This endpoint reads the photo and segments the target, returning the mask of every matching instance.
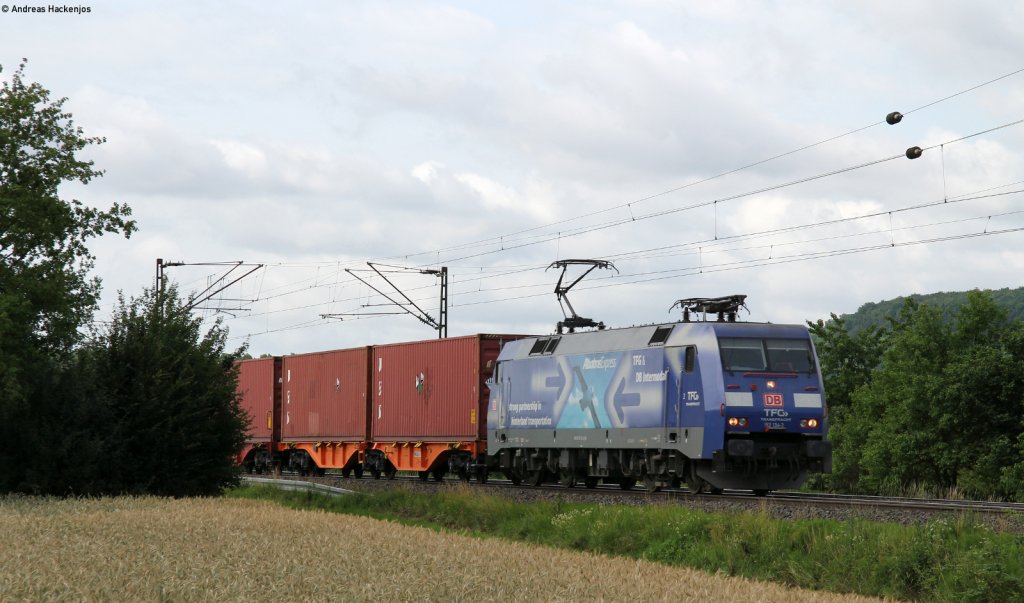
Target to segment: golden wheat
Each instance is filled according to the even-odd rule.
[[[553,601],[692,601],[700,600],[759,601],[864,601],[868,598],[800,590],[651,563],[449,534],[359,517],[286,509],[269,502],[247,500],[126,498],[87,500],[0,498],[0,531],[6,543],[0,549],[0,601],[156,601],[271,601],[481,601],[512,600]]]

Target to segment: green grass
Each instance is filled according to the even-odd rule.
[[[270,499],[291,507],[354,514],[479,535],[647,560],[770,581],[807,588],[927,601],[1024,601],[1024,535],[995,532],[967,516],[954,520],[937,520],[921,526],[906,526],[858,520],[779,520],[760,513],[715,514],[668,505],[640,507],[548,502],[520,503],[482,494],[468,487],[427,496],[403,490],[335,497],[299,492],[284,492],[271,487],[245,487],[228,493],[232,497]]]

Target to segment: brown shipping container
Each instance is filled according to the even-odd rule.
[[[475,335],[453,338],[375,346],[371,371],[372,405],[370,409],[373,441],[436,441],[477,440],[485,437],[488,390],[484,382],[490,377],[503,342],[523,337],[519,335]]]
[[[289,442],[308,440],[366,441],[368,433],[367,390],[370,354],[370,347],[287,356],[283,360],[282,441]]]
[[[250,434],[246,442],[269,442],[272,436],[274,401],[274,357],[239,361],[238,390],[242,397],[241,405],[248,413],[251,419]]]

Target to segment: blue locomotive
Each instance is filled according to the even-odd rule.
[[[831,472],[831,444],[827,438],[827,407],[813,344],[804,326],[735,322],[735,308],[745,296],[685,301],[683,322],[527,338],[505,343],[489,384],[487,447],[493,469],[500,469],[512,482],[536,484],[557,480],[569,488],[581,482],[593,488],[602,480],[629,489],[640,480],[650,491],[684,483],[694,492],[744,488],[762,496],[770,490],[799,487],[811,472]],[[717,315],[718,321],[688,321],[690,310]]]

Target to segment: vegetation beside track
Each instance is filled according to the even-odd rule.
[[[869,597],[808,591],[684,568],[489,538],[469,537],[358,516],[290,509],[269,501],[216,498],[108,498],[64,499],[33,497],[0,497],[0,530],[12,545],[0,548],[0,601],[343,601],[348,602],[413,601],[476,602],[483,601],[762,601],[768,603],[868,603]]]
[[[398,489],[385,492],[334,497],[308,493],[281,491],[271,487],[247,487],[228,492],[231,497],[268,499],[296,509],[314,509],[365,516],[460,532],[647,560],[814,589],[927,601],[1024,601],[1024,539],[1018,535],[997,533],[966,516],[954,521],[940,520],[916,527],[863,521],[777,520],[760,513],[714,514],[672,506],[606,506],[558,501],[523,504],[465,488],[426,496]]]

